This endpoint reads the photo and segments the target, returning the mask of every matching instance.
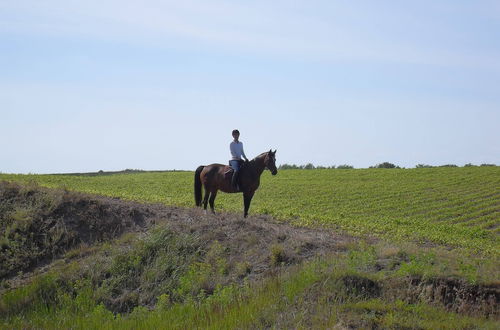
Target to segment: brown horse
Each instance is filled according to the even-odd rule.
[[[202,202],[202,184],[205,190],[205,195],[203,201],[205,211],[209,201],[210,207],[214,213],[214,203],[218,190],[228,193],[232,193],[243,192],[244,202],[244,217],[247,217],[249,207],[255,191],[258,189],[260,182],[260,176],[266,168],[270,170],[273,176],[277,174],[277,169],[275,163],[275,157],[276,149],[273,153],[271,150],[261,154],[250,161],[243,164],[240,169],[239,176],[239,180],[241,191],[235,191],[231,184],[232,170],[229,166],[218,164],[213,164],[206,166],[200,166],[195,170],[194,185],[194,193],[196,206],[201,206]]]

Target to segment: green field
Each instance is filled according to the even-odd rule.
[[[266,171],[262,177],[261,185],[252,202],[249,214],[268,214],[285,221],[304,226],[323,226],[339,228],[355,235],[372,235],[392,240],[441,245],[462,249],[466,252],[496,257],[500,255],[499,235],[500,205],[500,167],[464,167],[458,168],[319,170],[283,170],[273,177]],[[67,189],[145,202],[161,203],[185,207],[193,207],[193,172],[145,172],[141,173],[90,176],[82,175],[18,175],[0,174],[0,180],[33,181],[48,187],[63,187]],[[242,212],[242,194],[221,194],[216,199],[216,211]]]
[[[500,167],[465,167],[457,168],[322,170],[281,170],[276,177],[265,172],[250,209],[250,218],[242,221],[236,216],[205,216],[199,211],[175,208],[185,217],[177,218],[186,228],[173,226],[175,215],[167,221],[105,239],[70,246],[62,251],[56,248],[86,230],[73,231],[86,223],[96,226],[95,231],[114,231],[113,218],[95,218],[106,205],[91,203],[91,197],[55,189],[41,189],[38,185],[134,200],[193,208],[193,172],[151,172],[90,175],[20,175],[0,174],[0,180],[17,181],[23,185],[3,183],[0,190],[5,199],[0,199],[0,236],[1,262],[13,269],[13,278],[0,278],[0,328],[13,329],[41,328],[108,329],[164,328],[169,329],[207,328],[216,329],[295,328],[498,329],[499,256]],[[298,251],[283,244],[285,239],[296,240],[276,231],[272,240],[263,226],[274,222],[266,218],[251,218],[257,214],[267,214],[292,225],[333,229],[353,235],[332,235],[336,248],[326,245],[327,255],[312,254],[302,262],[285,262]],[[242,194],[218,194],[215,210],[242,215]],[[22,264],[37,259],[36,253],[52,258],[49,266],[37,265],[34,271]],[[129,207],[124,205],[117,218],[120,223],[128,222],[123,216],[133,217]],[[267,235],[269,245],[264,247],[262,237]],[[257,279],[258,269],[267,269]],[[185,221],[193,214],[196,221]]]

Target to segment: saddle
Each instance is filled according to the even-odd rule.
[[[226,165],[223,172],[224,174],[224,178],[230,181],[231,181],[234,170],[230,165]],[[241,170],[245,167],[246,163],[242,161],[240,161],[240,172],[241,174]]]
[[[227,180],[231,181],[231,180],[234,170],[231,166],[226,165],[223,172],[224,174],[224,178]]]

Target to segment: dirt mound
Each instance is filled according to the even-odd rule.
[[[224,260],[223,275],[218,270],[206,272],[207,278],[198,289],[209,295],[219,286],[250,280],[258,280],[287,266],[299,263],[314,256],[325,255],[338,250],[345,250],[346,243],[352,241],[351,237],[317,229],[299,228],[277,222],[268,216],[251,216],[245,219],[239,214],[222,213],[218,214],[205,213],[201,208],[187,209],[156,204],[144,204],[105,197],[34,186],[24,186],[0,181],[0,236],[2,240],[0,262],[0,279],[4,279],[5,288],[11,289],[25,285],[38,275],[48,272],[57,264],[75,261],[74,253],[67,259],[65,252],[81,245],[86,247],[118,237],[125,233],[132,233],[133,242],[149,238],[148,243],[138,245],[127,254],[128,246],[122,246],[125,254],[103,257],[103,262],[112,266],[101,266],[95,279],[104,294],[99,299],[113,312],[129,312],[137,305],[154,306],[159,292],[141,276],[150,276],[152,271],[161,273],[161,267],[154,267],[156,257],[166,257],[157,263],[166,265],[165,274],[158,274],[158,278],[167,278],[162,285],[173,292],[178,283],[177,274],[186,273],[189,267],[204,266]],[[160,234],[162,242],[151,244],[158,232],[171,234]],[[86,255],[81,255],[79,263],[86,264]],[[92,261],[81,269],[93,268]],[[128,273],[130,264],[134,264],[133,273]],[[139,266],[134,263],[138,260],[142,260]],[[192,268],[199,272],[207,270]]]
[[[339,235],[329,231],[293,227],[275,222],[269,216],[255,216],[244,219],[238,214],[206,214],[200,209],[186,209],[156,204],[144,204],[62,190],[42,188],[36,185],[24,186],[7,182],[0,182],[0,248],[2,253],[0,257],[0,278],[7,278],[21,271],[25,272],[56,258],[68,249],[82,243],[91,244],[114,238],[128,231],[144,230],[156,224],[167,223],[175,232],[195,234],[207,242],[218,241],[230,251],[230,261],[236,262],[244,256],[247,262],[253,264],[252,275],[263,273],[272,264],[292,264],[315,255],[326,254],[340,247],[353,238]]]
[[[146,220],[151,214],[148,208],[136,203],[125,203],[117,199],[93,197],[78,193],[59,190],[41,188],[34,185],[22,186],[12,183],[0,182],[0,278],[8,277],[20,271],[27,271],[56,257],[69,248],[81,243],[91,244],[95,242],[106,240],[116,237],[126,231],[145,226]]]
[[[462,280],[447,278],[439,278],[423,279],[416,277],[410,279],[407,286],[406,301],[410,303],[422,302],[444,306],[448,310],[460,313],[465,313],[471,315],[482,315],[497,316],[500,302],[500,287],[496,285],[483,286],[470,284]]]

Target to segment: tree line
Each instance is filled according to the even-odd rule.
[[[350,169],[354,169],[353,165],[344,164],[340,165],[324,166],[316,166],[311,163],[308,163],[304,165],[288,164],[286,163],[279,166],[278,169],[282,170],[291,169]],[[371,168],[404,168],[389,162],[384,162],[368,167]],[[417,164],[414,168],[428,168],[451,167],[461,167],[454,164],[448,164],[435,166],[426,164]],[[488,166],[498,166],[495,164],[488,164],[484,163],[479,165],[475,165],[471,163],[466,163],[463,167]]]

